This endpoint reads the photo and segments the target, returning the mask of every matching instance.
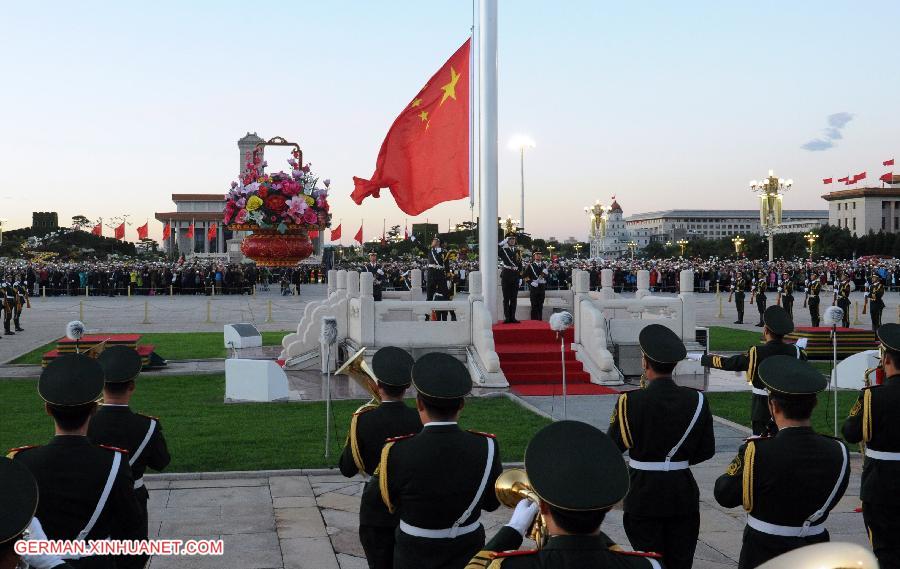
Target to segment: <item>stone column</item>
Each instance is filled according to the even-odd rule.
[[[649,287],[649,270],[639,270],[637,274],[637,283],[636,298],[640,299],[650,294]]]
[[[336,284],[336,290],[346,296],[347,290],[347,271],[343,269],[337,271],[335,280]]]
[[[346,274],[346,287],[349,298],[358,298],[360,294],[360,290],[359,286],[360,280],[360,274],[354,271],[348,271]]]
[[[573,301],[574,331],[574,343],[582,343],[581,338],[582,327],[581,324],[581,313],[580,302],[592,302],[589,295],[590,289],[590,275],[587,271],[577,270],[572,273]]]
[[[327,296],[330,297],[337,289],[337,275],[338,271],[334,269],[330,269],[327,273]]]
[[[610,299],[614,298],[615,294],[613,287],[613,269],[601,269],[601,294],[603,299]]]
[[[468,277],[469,297],[470,303],[479,300],[483,300],[482,289],[482,284],[480,271],[473,271],[469,273]]]
[[[410,300],[417,301],[421,301],[425,299],[425,295],[422,289],[423,279],[422,271],[419,269],[412,269],[410,272],[410,281],[411,291]]]
[[[368,346],[374,346],[376,341],[375,332],[375,304],[373,293],[374,276],[368,272],[359,274],[359,302],[360,338],[352,338],[361,345]]]
[[[680,291],[679,296],[682,300],[683,305],[682,310],[683,314],[682,323],[682,341],[694,341],[696,328],[696,302],[694,290],[694,275],[692,270],[684,270],[680,272]]]

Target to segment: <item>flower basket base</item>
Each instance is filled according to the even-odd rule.
[[[301,261],[313,254],[313,246],[305,229],[289,229],[283,234],[273,229],[255,229],[253,234],[246,236],[242,242],[240,247],[243,254],[254,261],[258,266],[271,267],[280,267],[295,266]]]

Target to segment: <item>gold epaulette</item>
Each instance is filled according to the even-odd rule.
[[[623,555],[630,556],[647,558],[652,559],[660,559],[663,557],[661,554],[653,552],[629,551],[618,549],[618,550],[610,548],[610,550],[618,554]]]
[[[114,451],[122,453],[126,455],[130,453],[129,452],[128,450],[113,446],[109,445],[101,444],[97,445],[105,449]]]
[[[496,435],[495,434],[478,431],[469,429],[467,429],[467,432],[489,438],[496,439]]]
[[[621,438],[627,450],[633,447],[633,442],[627,418],[627,392],[620,395],[617,404],[617,411]]]
[[[137,415],[153,420],[159,421],[159,418],[155,416],[148,415],[143,413],[137,413]]]
[[[11,459],[15,457],[19,453],[22,451],[34,448],[38,448],[39,445],[26,445],[18,447],[10,448],[6,456]]]

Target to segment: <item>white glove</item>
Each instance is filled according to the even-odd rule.
[[[687,359],[693,361],[700,361],[704,353],[700,352],[688,352],[687,355]]]
[[[23,555],[22,560],[26,562],[29,566],[38,569],[49,569],[63,564],[64,562],[60,557],[48,555]],[[47,536],[43,529],[41,524],[37,517],[33,517],[29,526],[29,540],[48,540]]]
[[[378,269],[377,273],[380,275],[384,275],[384,271],[382,269]]]
[[[864,295],[864,297],[867,297],[865,298],[869,297],[869,293],[867,291]]]
[[[548,268],[547,270],[546,268],[542,271],[545,275],[549,274]]]
[[[777,292],[781,293],[782,292],[782,288],[780,286],[777,290]]]
[[[796,343],[795,344],[798,348],[806,350],[808,344],[808,340],[807,336],[802,338],[798,339]]]
[[[538,281],[536,280],[532,280],[530,283],[531,286],[534,287],[538,287],[539,285]]]
[[[522,499],[516,506],[510,520],[506,525],[517,531],[520,535],[524,536],[534,521],[539,511],[538,505],[528,499]]]

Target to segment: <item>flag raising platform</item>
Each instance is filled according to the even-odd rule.
[[[513,391],[522,396],[539,396],[562,395],[562,368],[559,338],[546,321],[524,321],[518,324],[494,324],[493,329],[495,346],[500,362],[500,366]],[[570,327],[564,334],[566,345],[565,355],[567,384],[567,394],[574,395],[614,394],[618,390],[590,383],[590,376],[576,358],[575,352],[571,348],[573,337],[573,331]]]
[[[139,344],[142,337],[140,334],[86,334],[77,342],[71,339],[64,337],[56,341],[57,347],[43,354],[42,359],[42,366],[46,367],[50,361],[67,354],[73,354],[77,351],[85,353],[103,344],[104,348],[119,345],[126,346],[136,350],[141,357],[144,370],[158,369],[166,366],[166,361],[154,352],[155,347],[151,344]]]
[[[810,360],[832,360],[833,350],[830,327],[798,327],[791,333],[786,336],[785,340],[792,343],[802,338],[807,338],[808,342],[806,351]],[[878,341],[873,331],[865,329],[837,327],[837,359],[843,359],[860,352],[878,348]]]

